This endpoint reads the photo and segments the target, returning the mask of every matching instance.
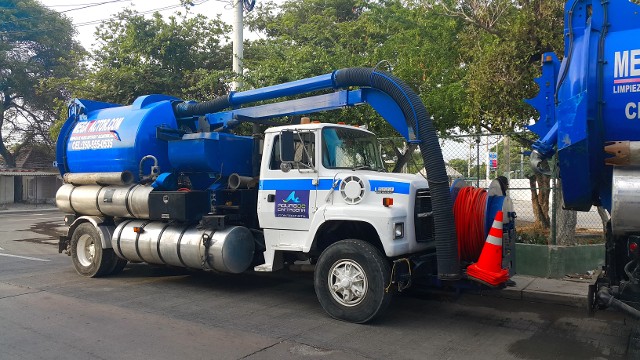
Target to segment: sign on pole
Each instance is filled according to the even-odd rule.
[[[494,170],[498,168],[498,156],[497,152],[490,152],[488,153],[489,161],[489,165],[490,169]]]

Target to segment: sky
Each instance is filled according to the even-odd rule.
[[[126,8],[131,8],[141,13],[149,11],[149,17],[154,10],[158,10],[165,18],[179,11],[184,13],[184,9],[179,5],[181,0],[39,0],[43,5],[59,12],[63,12],[66,16],[70,18],[76,27],[77,32],[76,39],[87,49],[92,49],[96,41],[94,34],[96,24],[85,24],[109,18]],[[231,24],[233,19],[232,0],[194,0],[195,6],[191,8],[190,12],[204,15],[210,18],[215,18],[219,13],[223,21]],[[251,34],[245,29],[245,38],[255,38],[258,34]]]

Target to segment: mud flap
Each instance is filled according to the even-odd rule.
[[[70,255],[69,249],[70,243],[70,239],[69,237],[65,235],[60,235],[62,236],[59,236],[58,250],[60,254],[61,253],[66,252],[68,256],[69,255]]]

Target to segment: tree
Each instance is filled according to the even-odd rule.
[[[453,160],[449,160],[448,165],[450,166],[461,174],[464,176],[462,177],[468,178],[469,176],[468,172],[469,168],[469,165],[468,160],[462,159],[451,159]]]
[[[563,47],[563,1],[524,0],[423,0],[424,6],[444,16],[456,19],[465,25],[460,37],[462,62],[467,69],[465,76],[465,83],[467,87],[468,101],[465,107],[465,120],[470,127],[475,124],[492,132],[501,132],[512,131],[517,128],[522,129],[535,114],[534,110],[523,103],[523,99],[534,97],[538,90],[532,79],[539,74],[540,60],[544,52],[553,51],[561,54]]]
[[[393,0],[377,2],[354,0],[303,0],[285,2],[279,10],[274,3],[259,4],[247,21],[251,29],[264,33],[265,39],[249,43],[245,52],[245,64],[248,69],[246,84],[251,87],[261,87],[318,75],[347,67],[366,66],[391,71],[406,82],[421,96],[432,116],[437,129],[444,133],[458,125],[463,103],[464,88],[460,81],[464,70],[455,64],[459,63],[457,33],[460,28],[455,20],[424,12],[416,3]],[[333,113],[321,118],[326,121],[344,120],[348,123],[367,123],[371,130],[384,137],[398,135],[391,127],[372,111],[360,109],[348,109],[337,115]]]
[[[562,53],[563,45],[563,1],[523,0],[423,0],[424,6],[446,17],[457,19],[466,27],[461,36],[462,62],[467,70],[465,76],[468,100],[464,107],[464,119],[468,127],[476,126],[478,131],[483,128],[491,132],[510,132],[516,129],[523,129],[531,117],[536,117],[535,111],[523,103],[523,99],[534,97],[538,90],[533,81],[534,77],[538,76],[542,54],[549,51]],[[538,174],[530,174],[532,201],[537,227],[549,228],[549,197],[550,177]],[[512,138],[522,147],[529,148],[532,141],[527,135]]]
[[[353,0],[303,0],[285,2],[279,10],[272,2],[261,5],[247,18],[250,28],[264,33],[265,39],[249,43],[245,52],[245,64],[248,69],[245,84],[250,87],[261,87],[318,75],[342,68],[362,66],[375,67],[392,72],[404,80],[421,96],[432,116],[436,128],[444,134],[451,128],[458,126],[464,97],[463,86],[460,82],[464,69],[455,65],[458,60],[457,35],[459,28],[457,21],[425,12],[416,3],[393,0],[380,2]],[[343,121],[349,124],[367,124],[370,130],[382,137],[393,137],[398,135],[373,109],[361,107],[357,109],[345,109],[325,114],[313,114],[314,118],[329,122]],[[396,162],[391,171],[399,171],[412,162],[415,145],[397,147],[391,144],[390,151]]]
[[[74,31],[71,21],[58,13],[43,6],[35,0],[24,0],[13,3],[0,11],[0,154],[8,167],[16,167],[15,159],[18,153],[26,146],[42,144],[53,150],[54,142],[49,135],[49,129],[56,117],[56,101],[64,98],[67,90],[55,80],[65,77],[73,77],[79,66],[79,60],[83,50],[73,39]]]
[[[74,84],[74,97],[85,97],[95,100],[125,104],[130,104],[137,96],[149,94],[165,94],[188,99],[207,100],[228,92],[227,81],[231,75],[231,50],[229,44],[225,44],[230,28],[218,18],[210,20],[201,15],[188,17],[186,12],[165,19],[157,12],[150,19],[131,10],[124,10],[115,17],[100,25],[96,31],[99,47],[91,54],[92,64],[86,76]]]

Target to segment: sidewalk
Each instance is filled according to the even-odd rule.
[[[576,279],[552,279],[542,278],[520,275],[516,275],[511,278],[517,285],[513,287],[508,287],[499,291],[494,291],[483,293],[485,295],[526,301],[556,304],[583,308],[587,310],[588,302],[588,287],[594,280],[588,279],[584,280]]]

